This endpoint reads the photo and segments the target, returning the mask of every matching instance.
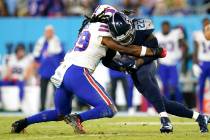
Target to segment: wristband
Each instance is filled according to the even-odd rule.
[[[144,46],[143,45],[141,51],[140,56],[142,56],[140,57],[145,56],[147,48]]]

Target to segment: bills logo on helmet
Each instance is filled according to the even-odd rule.
[[[95,10],[93,14],[92,15],[92,16],[96,16],[100,14],[105,10],[105,13],[103,14],[110,16],[111,18],[112,14],[113,14],[118,11],[117,9],[112,6],[108,5],[99,5]]]

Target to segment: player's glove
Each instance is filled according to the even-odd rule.
[[[136,68],[135,63],[135,59],[132,57],[125,55],[123,55],[119,58],[121,59],[115,59],[115,63],[116,61],[121,67],[122,71],[127,71],[125,72],[132,73],[134,71],[135,71]]]
[[[164,48],[152,48],[154,56],[155,57],[159,58],[163,58],[166,57],[167,53],[167,50]]]
[[[202,72],[202,70],[198,64],[193,64],[192,68],[193,72],[193,74],[196,78],[200,78],[199,77]]]

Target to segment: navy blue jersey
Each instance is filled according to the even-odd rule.
[[[146,45],[147,43],[147,41],[146,41],[149,36],[151,35],[154,30],[154,27],[152,21],[149,19],[142,18],[140,19],[133,19],[133,25],[135,29],[136,33],[135,31],[135,37],[132,43],[132,45],[141,45],[139,46],[143,45],[147,47],[154,47],[150,45]]]

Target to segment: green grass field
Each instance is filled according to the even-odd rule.
[[[160,126],[158,117],[117,117],[110,119],[104,119],[85,122],[84,126],[87,132],[87,134],[80,135],[74,134],[72,128],[63,122],[53,122],[38,124],[31,126],[26,129],[27,132],[23,134],[10,134],[10,127],[11,123],[20,118],[14,117],[0,117],[0,140],[72,140],[96,140],[94,139],[101,140],[118,140],[116,139],[123,140],[210,140],[210,133],[206,134],[200,134],[199,130],[198,125],[191,120],[187,119],[182,119],[173,117],[172,120],[174,124],[174,132],[171,134],[161,134],[159,131]]]

